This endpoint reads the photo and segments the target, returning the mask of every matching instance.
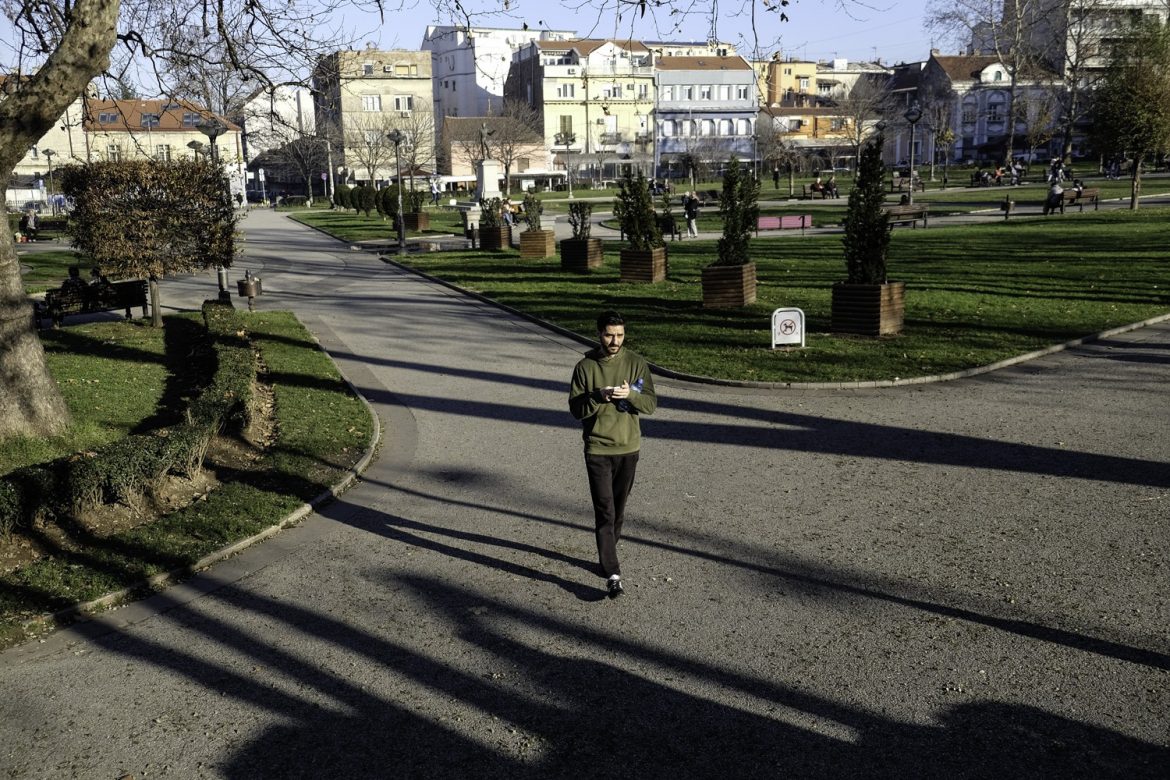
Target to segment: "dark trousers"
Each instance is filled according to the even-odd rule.
[[[585,454],[585,459],[595,517],[596,539],[600,564],[603,576],[620,575],[620,566],[617,553],[617,544],[620,539],[626,501],[634,482],[639,454],[635,453],[613,456]]]

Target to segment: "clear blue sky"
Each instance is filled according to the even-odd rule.
[[[932,44],[922,25],[926,0],[793,0],[786,10],[789,22],[780,22],[774,14],[761,13],[761,0],[757,0],[759,46],[765,57],[778,50],[795,58],[818,60],[842,57],[852,60],[873,60],[877,55],[886,63],[926,59]],[[694,10],[671,17],[659,11],[656,20],[648,10],[646,17],[637,19],[628,11],[616,26],[614,12],[600,6],[604,3],[612,10],[614,0],[469,0],[463,7],[497,9],[497,13],[474,17],[474,24],[498,27],[519,27],[526,22],[530,28],[574,29],[582,37],[633,37],[637,39],[681,40],[705,40],[709,32],[711,0],[685,5],[688,0],[672,0],[677,8]],[[421,0],[407,10],[387,11],[387,23],[380,24],[376,13],[346,12],[345,25],[359,46],[371,41],[379,48],[418,49],[427,24],[451,23],[450,19],[437,19],[432,3]],[[750,18],[742,11],[744,0],[719,0],[718,37],[737,44],[742,54],[751,54]],[[506,1],[509,9],[498,12]]]

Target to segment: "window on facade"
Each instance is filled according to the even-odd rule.
[[[995,71],[993,75],[993,81],[999,82],[1003,80],[1003,73],[1000,71]]]
[[[714,135],[714,124],[713,120],[707,119],[701,120],[700,131],[701,135],[706,136]]]
[[[103,124],[108,124],[117,122],[118,118],[118,114],[115,112],[101,112],[99,115],[99,122]]]
[[[407,64],[395,64],[395,76],[405,76],[410,75],[410,66]]]
[[[572,134],[573,130],[573,117],[570,115],[560,115],[559,122],[560,132],[566,134]]]
[[[562,84],[557,87],[556,93],[557,97],[566,98],[571,98],[575,96],[575,84]]]
[[[672,120],[664,120],[661,125],[662,131],[662,135],[665,137],[671,137],[675,135],[675,122]]]
[[[368,76],[373,75],[374,71],[374,65],[371,63],[364,63],[363,66],[363,75]]]
[[[638,85],[637,95],[639,99],[647,99],[649,90],[649,85],[644,83]]]
[[[110,144],[107,149],[107,159],[112,162],[119,162],[122,158],[122,153],[120,145],[116,144]]]
[[[673,86],[663,86],[661,92],[661,100],[665,102],[666,101],[672,101],[674,98],[674,91]]]
[[[158,114],[150,113],[145,113],[141,115],[141,126],[151,128],[159,126],[160,121],[160,117]]]
[[[988,121],[996,122],[1002,120],[1002,115],[1003,105],[999,103],[989,103],[987,111],[987,117]]]
[[[745,136],[751,134],[751,124],[750,120],[745,119],[737,120],[737,135]]]
[[[736,86],[735,99],[738,100],[744,100],[748,99],[748,88],[745,84]]]
[[[691,86],[679,86],[679,100],[694,100],[694,88]]]
[[[798,82],[798,86],[801,91],[807,91],[810,86],[810,79],[807,77],[801,77]]]
[[[788,119],[788,129],[790,132],[797,131],[801,128],[802,122],[800,119]]]
[[[962,105],[962,122],[967,123],[975,123],[977,116],[977,109],[975,104],[971,103]]]
[[[396,111],[409,111],[413,110],[413,96],[396,96],[394,99],[394,107]]]
[[[700,88],[700,100],[706,101],[710,101],[712,98],[712,89],[710,85],[702,85]]]
[[[188,128],[193,127],[198,124],[200,118],[198,114],[194,112],[185,112],[183,115],[183,126]]]
[[[785,68],[784,71],[784,75],[791,76],[792,74],[792,69],[790,68]]]
[[[381,95],[361,95],[362,106],[362,110],[366,112],[381,112]]]
[[[156,159],[161,161],[168,162],[172,161],[172,147],[168,144],[161,144],[156,146]]]

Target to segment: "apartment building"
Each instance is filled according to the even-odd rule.
[[[339,51],[320,58],[313,72],[316,126],[333,144],[333,164],[340,167],[348,180],[379,185],[397,177],[395,147],[387,138],[396,129],[407,137],[398,147],[402,169],[422,176],[435,170],[435,115],[433,110],[432,61],[430,52],[401,50],[367,49]]]
[[[744,161],[754,161],[757,157],[755,141],[755,123],[759,106],[755,70],[743,57],[735,56],[666,57],[655,60],[657,103],[656,109],[657,161],[655,168],[682,174],[686,162],[723,163],[733,155]]]
[[[557,165],[571,167],[576,178],[582,171],[600,181],[614,178],[632,164],[650,175],[654,157],[652,124],[655,105],[655,79],[652,54],[643,42],[592,39],[555,41],[537,40],[523,46],[514,55],[504,94],[542,110],[544,142],[558,152]]]
[[[757,89],[761,105],[776,105],[797,102],[797,96],[812,96],[817,94],[817,62],[786,59],[776,52],[770,60],[753,62],[757,80]]]
[[[244,193],[244,166],[241,127],[222,117],[217,117],[190,101],[165,99],[135,100],[100,99],[87,95],[74,102],[48,132],[31,147],[14,169],[6,200],[28,200],[47,201],[55,184],[55,171],[68,164],[95,161],[113,161],[150,158],[165,161],[211,153],[211,140],[205,131],[214,122],[218,132],[215,139],[216,154],[223,164],[233,193]]]

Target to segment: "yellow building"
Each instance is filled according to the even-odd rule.
[[[582,39],[561,41],[539,40],[521,47],[514,56],[505,91],[505,98],[521,100],[543,111],[543,137],[548,146],[558,152],[557,165],[563,169],[568,159],[574,178],[584,174],[603,181],[617,177],[626,166],[641,167],[649,176],[654,154],[652,123],[655,104],[655,82],[652,53],[644,44],[635,41]]]
[[[320,58],[313,73],[316,125],[318,131],[330,137],[337,151],[333,161],[349,169],[347,177],[360,182],[383,182],[395,178],[395,146],[386,138],[391,131],[400,130],[408,139],[398,149],[403,170],[425,174],[435,171],[435,115],[433,109],[432,65],[430,52],[368,49],[339,51]]]
[[[777,105],[795,100],[802,95],[812,96],[817,94],[817,62],[783,59],[778,52],[770,60],[752,62],[756,75],[761,105]]]

